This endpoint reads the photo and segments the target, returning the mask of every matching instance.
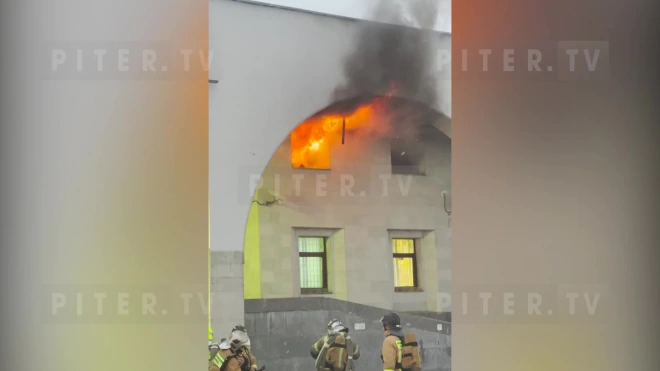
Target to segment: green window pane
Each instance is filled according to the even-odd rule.
[[[393,253],[400,254],[410,254],[414,253],[414,240],[412,239],[393,239],[392,241],[393,249]]]
[[[324,285],[323,278],[323,259],[320,257],[300,257],[300,274],[301,288],[307,288],[322,289]]]
[[[414,274],[413,263],[414,263],[412,258],[394,258],[394,269],[395,287],[414,287]]]
[[[304,237],[299,239],[299,252],[312,253],[320,253],[324,252],[324,242],[325,242],[323,237]]]

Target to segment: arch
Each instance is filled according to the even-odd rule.
[[[417,105],[423,109],[437,114],[437,118],[433,123],[434,126],[450,139],[451,137],[451,118],[439,109],[437,104],[420,99],[417,95],[394,90],[365,90],[364,94],[359,96],[357,95],[335,101],[320,109],[300,121],[298,125],[311,117],[321,115],[325,112],[342,111],[349,111],[353,108],[372,99],[389,96],[392,100]],[[293,131],[296,127],[290,130]]]

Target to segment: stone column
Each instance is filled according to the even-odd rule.
[[[223,337],[228,337],[232,327],[238,324],[244,324],[244,299],[243,276],[243,251],[233,251],[229,252],[221,251],[211,251],[211,315],[214,337],[217,341]]]

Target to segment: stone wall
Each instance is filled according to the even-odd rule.
[[[259,220],[262,298],[287,298],[300,296],[297,236],[328,236],[329,283],[332,289],[328,297],[399,311],[438,312],[438,292],[451,292],[451,255],[448,217],[443,207],[442,190],[451,190],[451,141],[438,130],[431,127],[431,132],[419,146],[425,148],[425,176],[392,174],[389,141],[370,143],[349,142],[331,150],[331,170],[293,169],[290,162],[290,146],[286,140],[274,155],[263,174],[263,183],[257,195],[263,202],[272,199],[269,190],[275,190],[286,198],[284,204],[259,208]],[[419,276],[422,292],[406,293],[395,293],[391,238],[417,238]],[[351,193],[342,188],[342,184],[352,184]],[[359,153],[359,157],[351,157],[347,154]]]
[[[253,350],[261,366],[265,365],[268,371],[308,371],[314,369],[314,361],[310,355],[310,350],[314,342],[325,333],[327,324],[333,318],[339,319],[351,329],[350,333],[359,345],[361,353],[360,359],[356,363],[356,369],[368,371],[382,371],[382,363],[380,359],[383,336],[382,326],[379,321],[387,311],[383,309],[327,298],[297,298],[287,299],[247,300],[245,306],[246,327],[250,333]],[[416,334],[421,345],[424,364],[424,370],[451,370],[451,324],[436,319],[400,314],[403,326]],[[355,330],[355,323],[365,323],[365,330]],[[438,324],[442,327],[439,331]]]
[[[229,335],[233,326],[244,322],[243,289],[243,252],[239,251],[235,252],[223,252],[211,251],[211,313],[212,325],[214,332],[214,336],[218,339]]]

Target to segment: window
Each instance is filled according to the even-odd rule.
[[[413,142],[395,139],[390,142],[391,155],[392,173],[396,174],[425,175],[424,154],[424,147],[422,143],[418,141]]]
[[[327,273],[326,237],[300,237],[298,240],[299,251],[300,281],[301,293],[306,294],[328,293]]]
[[[414,239],[392,239],[394,267],[394,275],[395,291],[416,291],[418,288],[417,273],[417,259],[415,241]]]
[[[326,132],[323,125],[316,121],[309,121],[301,124],[290,134],[291,154],[291,163],[294,168],[313,169],[317,169],[326,170],[330,169],[330,145],[336,135],[334,132]]]
[[[375,109],[382,98],[377,98],[368,102],[364,102],[360,99],[343,101],[335,103],[307,119],[292,131],[290,136],[291,152],[291,162],[293,168],[330,170],[331,150],[337,148],[336,145],[343,144],[347,133],[360,127],[371,120]]]

